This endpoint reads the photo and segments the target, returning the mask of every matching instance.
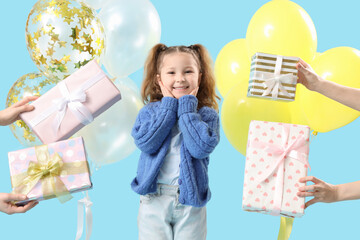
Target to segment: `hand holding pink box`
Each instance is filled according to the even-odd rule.
[[[32,103],[36,107],[33,111],[20,114],[20,118],[28,125],[44,144],[66,139],[70,137],[79,130],[122,98],[121,97],[119,90],[105,74],[94,59],[64,80],[60,82],[53,88]]]
[[[301,217],[304,213],[304,209],[305,199],[297,196],[298,188],[305,185],[305,183],[300,183],[299,178],[307,176],[309,145],[309,140],[310,130],[308,126],[260,121],[251,121],[249,129],[248,142],[247,150],[243,194],[243,209],[247,211],[254,211],[274,215],[282,215],[288,217]]]
[[[38,201],[51,198],[58,197],[61,203],[71,199],[71,192],[83,191],[92,188],[86,155],[82,137],[72,139],[53,143],[46,145],[24,149],[8,153],[9,162],[12,186],[14,193],[18,193],[25,194],[29,198],[26,202],[33,200]]]

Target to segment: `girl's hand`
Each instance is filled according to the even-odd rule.
[[[310,181],[314,183],[313,185],[305,186],[299,188],[299,192],[296,194],[300,197],[315,197],[309,201],[305,203],[305,208],[306,208],[313,204],[318,202],[322,202],[329,203],[338,201],[337,187],[335,185],[329,184],[315,177],[311,176],[307,176],[300,179],[299,182],[304,183]]]
[[[26,104],[29,102],[35,100],[39,97],[37,96],[29,96],[16,103],[9,107],[1,111],[0,112],[0,125],[4,125],[2,126],[8,125],[19,119],[19,114],[23,112],[26,112],[34,110],[34,106]]]
[[[39,203],[36,201],[31,201],[25,205],[23,206],[17,206],[11,203],[13,201],[19,201],[27,199],[25,195],[18,194],[4,193],[0,193],[0,211],[8,214],[19,213],[23,213],[31,209],[37,205]]]
[[[161,89],[161,91],[164,97],[170,97],[175,98],[173,94],[164,86],[161,80],[158,81],[158,82]]]
[[[192,95],[196,97],[199,89],[199,87],[196,88],[188,95]]]
[[[309,64],[307,64],[304,60],[300,59],[296,66],[298,70],[298,83],[299,83],[303,84],[306,88],[313,91],[317,91],[317,88],[320,82],[321,82],[321,78],[316,74]]]

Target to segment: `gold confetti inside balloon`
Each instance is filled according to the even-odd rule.
[[[104,46],[105,34],[101,23],[94,10],[82,3],[72,0],[39,0],[33,7],[28,17],[26,25],[26,41],[28,50],[32,59],[43,74],[49,78],[62,80],[94,58],[99,59],[104,51]]]
[[[29,73],[19,78],[13,85],[9,91],[6,103],[6,108],[12,105],[26,97],[34,95],[36,96],[40,96],[45,93],[57,84],[58,80],[52,79],[47,79],[43,74],[37,73]],[[30,129],[22,120],[18,120],[9,126],[12,132],[17,139],[22,145],[26,147],[30,147],[43,144],[37,137]]]

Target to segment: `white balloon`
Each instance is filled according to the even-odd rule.
[[[124,85],[132,90],[136,93],[138,94],[139,98],[141,97],[139,88],[138,87],[134,81],[128,77],[124,77],[126,78],[121,78],[117,80],[119,81],[115,81],[116,86],[117,85],[121,84]]]
[[[142,67],[149,51],[152,47],[160,41],[161,29],[161,25],[159,16],[155,8],[149,0],[109,0],[105,6],[99,11],[99,17],[103,25],[105,31],[106,39],[105,43],[106,47],[105,53],[102,57],[102,62],[109,73],[114,76],[121,78],[129,75]]]
[[[131,133],[132,128],[135,122],[138,112],[143,106],[143,104],[138,91],[134,91],[133,86],[127,82],[115,80],[115,84],[119,89],[121,93],[122,99],[102,114],[100,115],[90,124],[81,129],[76,135],[84,138],[87,153],[88,153],[93,164],[98,168],[103,165],[113,163],[128,157],[136,148]],[[130,79],[131,82],[134,82]]]

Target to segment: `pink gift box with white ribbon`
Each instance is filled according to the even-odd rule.
[[[244,180],[243,195],[243,209],[246,211],[251,211],[274,215],[280,215],[288,217],[301,217],[304,213],[304,209],[305,199],[297,196],[298,188],[305,185],[305,183],[300,183],[299,178],[307,176],[308,162],[310,129],[308,126],[253,120],[250,124],[249,129]]]
[[[35,106],[34,111],[23,113],[19,116],[32,130],[44,144],[66,139],[70,137],[95,118],[122,98],[118,89],[102,70],[94,59],[62,81],[31,104]]]

